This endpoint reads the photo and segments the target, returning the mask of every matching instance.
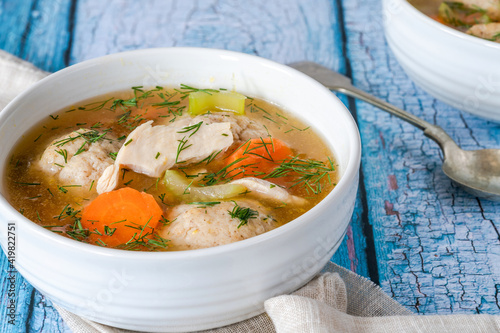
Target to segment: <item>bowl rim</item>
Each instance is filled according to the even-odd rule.
[[[345,113],[346,125],[349,129],[349,139],[352,143],[349,152],[350,157],[343,174],[334,189],[314,207],[299,217],[277,228],[253,237],[232,243],[208,248],[177,251],[133,251],[103,247],[74,240],[50,231],[25,217],[10,204],[4,195],[0,192],[0,210],[8,209],[7,214],[16,216],[16,223],[21,222],[26,229],[40,237],[46,238],[50,241],[82,252],[119,258],[147,260],[168,259],[177,260],[198,257],[205,257],[217,255],[220,253],[241,250],[281,236],[301,227],[320,210],[333,201],[340,200],[342,195],[348,191],[353,179],[357,178],[361,159],[361,141],[359,131],[356,122],[347,108],[338,97],[314,79],[288,66],[259,56],[233,51],[213,48],[191,47],[166,47],[162,48],[149,48],[115,53],[83,61],[60,70],[49,75],[31,86],[13,99],[0,113],[0,123],[12,114],[11,109],[15,108],[16,104],[39,87],[58,79],[62,76],[77,70],[84,69],[89,66],[99,65],[104,61],[120,60],[125,57],[158,52],[207,52],[213,54],[231,55],[246,61],[259,62],[263,65],[278,71],[284,71],[331,94],[332,101],[338,105],[341,112]]]
[[[489,40],[467,34],[458,30],[452,28],[433,19],[419,10],[407,0],[392,0],[393,1],[398,1],[407,10],[414,13],[415,17],[421,21],[425,24],[430,24],[430,26],[435,28],[441,31],[458,39],[471,43],[478,45],[480,47],[485,47],[493,49],[500,49],[500,44]],[[386,2],[391,0],[384,0]]]

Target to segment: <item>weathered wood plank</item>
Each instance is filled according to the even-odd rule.
[[[30,311],[30,304],[33,288],[28,284],[24,280],[18,273],[9,273],[9,263],[2,250],[0,254],[0,272],[2,272],[0,283],[0,294],[2,295],[0,313],[0,332],[24,332],[25,324],[28,320],[28,315]],[[16,2],[2,1],[0,4],[0,48],[17,55],[21,54],[25,38],[25,31],[29,21],[33,4],[32,1],[22,1]],[[8,316],[12,312],[8,309],[9,301],[12,298],[16,300],[16,309],[15,316]],[[14,325],[8,322],[14,318]],[[16,297],[11,297],[13,292]]]
[[[72,63],[108,54],[141,48],[156,47],[189,46],[219,48],[254,54],[284,63],[307,59],[316,61],[338,69],[344,69],[342,50],[335,7],[327,0],[312,3],[298,0],[284,2],[272,2],[261,0],[241,2],[207,0],[203,1],[171,1],[167,2],[156,0],[147,1],[147,6],[142,2],[128,0],[124,1],[115,0],[103,3],[86,0],[78,1],[75,25],[75,41],[71,55]]]
[[[424,313],[500,313],[497,295],[500,282],[500,204],[476,199],[453,185],[441,170],[442,155],[437,145],[425,137],[418,130],[394,117],[359,101],[357,110],[364,151],[362,163],[367,191],[369,220],[374,229],[380,281],[384,290],[413,311]],[[357,0],[343,0],[348,41],[347,48],[356,86],[443,127],[463,148],[472,149],[500,147],[500,126],[456,110],[434,99],[413,84],[404,73],[388,49],[383,36],[381,1]]]
[[[52,72],[63,68],[67,66],[68,48],[71,47],[71,33],[74,1],[70,0],[37,0],[32,10],[30,19],[25,35],[24,47],[21,54],[22,58],[47,71]]]
[[[67,49],[70,44],[70,32],[72,16],[73,0],[60,0],[56,1],[46,0],[33,1],[23,0],[21,1],[0,1],[0,48],[28,61],[47,71],[56,71],[66,66]]]
[[[72,1],[68,0],[50,1],[46,0],[38,1],[23,1],[0,1],[0,48],[29,61],[45,70],[52,71],[65,67],[66,63],[65,56],[69,41],[70,14]],[[8,294],[10,285],[7,273],[8,263],[5,255],[0,253],[0,264],[2,275],[0,286],[2,297],[0,313],[0,332],[20,332],[32,330],[38,332],[69,332],[67,328],[51,305],[50,301],[46,301],[42,296],[17,273],[15,275],[15,296],[17,309],[15,325],[9,324],[7,313],[7,303],[10,298]]]
[[[3,250],[0,254],[0,267],[2,274],[0,289],[0,292],[2,296],[0,314],[0,332],[22,332],[29,318],[31,298],[33,291],[33,287],[27,283],[25,281],[20,274],[15,271],[10,269],[9,264]],[[9,303],[10,299],[15,299],[15,311],[10,309],[11,304]]]
[[[366,200],[359,190],[351,223],[348,228],[346,235],[341,245],[337,251],[332,257],[331,261],[367,278],[375,278],[371,276],[369,270],[366,250],[368,249],[365,233],[363,200]]]
[[[25,34],[31,18],[32,8],[34,5],[35,0],[22,0],[16,1],[0,0],[0,48],[15,55],[20,56],[24,47],[25,38]]]

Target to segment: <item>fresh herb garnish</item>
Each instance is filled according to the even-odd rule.
[[[191,202],[187,204],[195,205],[199,205],[202,206],[197,208],[200,208],[211,207],[221,203],[222,202],[217,201],[214,201],[210,202]]]
[[[193,125],[187,126],[182,128],[182,130],[177,132],[178,133],[184,133],[193,132],[191,133],[190,133],[189,137],[193,136],[200,128],[203,123],[203,121],[201,121],[198,123]]]
[[[256,218],[259,216],[259,212],[250,208],[246,207],[239,206],[234,200],[233,202],[235,205],[232,211],[228,211],[228,212],[231,217],[232,218],[236,218],[240,220],[240,224],[236,227],[239,228],[244,225],[248,224],[248,220]]]
[[[332,161],[328,156],[328,165],[324,162],[311,159],[301,159],[297,156],[290,159],[284,160],[275,170],[261,178],[267,179],[283,177],[291,175],[296,178],[295,183],[289,187],[291,188],[297,186],[304,187],[308,192],[310,191],[317,195],[322,192],[322,187],[321,180],[326,177],[331,184],[330,172],[336,171]]]
[[[41,183],[37,182],[20,182],[14,181],[14,183],[24,186],[34,186],[41,185]]]
[[[181,100],[182,100],[188,97],[190,93],[198,92],[202,92],[206,93],[210,95],[213,93],[215,93],[219,92],[219,90],[213,89],[201,89],[195,88],[184,84],[180,84],[180,89],[176,89],[176,91],[180,92],[181,96]]]
[[[55,150],[55,152],[63,157],[65,163],[67,163],[67,161],[68,153],[66,149],[58,149],[60,150]]]
[[[62,193],[66,193],[68,192],[67,188],[82,187],[82,185],[61,185],[63,186],[58,186],[58,188]]]
[[[187,133],[191,132],[188,137],[189,138],[184,137],[180,140],[178,140],[179,144],[177,148],[175,163],[183,163],[183,161],[179,161],[179,157],[182,151],[192,146],[190,143],[188,146],[188,139],[196,133],[200,128],[204,121],[200,121],[199,123],[189,126],[183,127],[182,130],[177,132],[178,133]]]

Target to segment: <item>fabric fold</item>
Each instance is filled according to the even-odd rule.
[[[49,73],[41,70],[31,64],[4,51],[0,50],[0,71],[1,75],[0,84],[0,110],[2,110],[9,102],[26,89],[49,74]]]

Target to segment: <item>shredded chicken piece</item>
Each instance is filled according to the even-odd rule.
[[[308,201],[305,199],[291,194],[285,189],[271,182],[262,179],[251,177],[248,177],[240,179],[234,180],[229,183],[234,184],[239,184],[244,186],[250,191],[254,193],[258,197],[262,197],[268,200],[287,203],[285,204],[302,205],[307,204]]]
[[[206,124],[198,119],[186,118],[167,126],[163,125],[152,126],[152,121],[142,124],[129,134],[116,157],[115,163],[107,168],[99,179],[97,186],[97,193],[109,192],[117,187],[120,169],[124,168],[153,177],[160,177],[165,170],[169,169],[178,163],[186,164],[199,162],[212,154],[228,148],[233,142],[233,136],[230,130],[230,123],[222,123]]]
[[[268,133],[265,127],[261,124],[252,120],[245,116],[236,115],[232,113],[228,112],[219,112],[215,113],[209,113],[201,115],[194,117],[195,121],[203,121],[207,124],[217,123],[224,122],[229,122],[231,125],[231,131],[233,135],[235,141],[239,141],[244,142],[250,139],[262,137],[263,138],[268,137]]]
[[[500,23],[489,23],[487,24],[477,24],[473,26],[469,29],[467,31],[468,34],[485,39],[491,40],[495,42],[500,43]]]

